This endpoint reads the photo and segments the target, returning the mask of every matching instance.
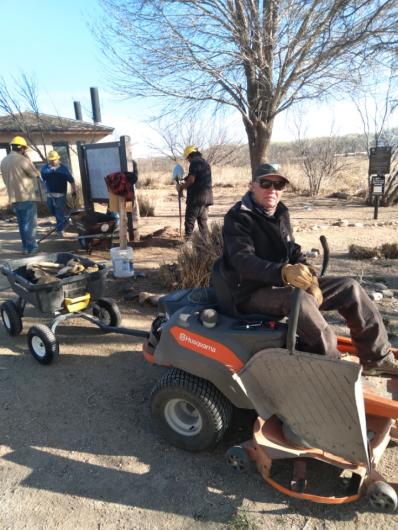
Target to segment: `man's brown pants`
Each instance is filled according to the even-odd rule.
[[[389,353],[391,346],[380,314],[377,308],[357,281],[349,278],[325,277],[319,279],[319,283],[324,299],[319,309],[313,296],[305,292],[302,293],[298,324],[298,349],[310,352],[327,355],[335,358],[339,356],[337,348],[337,339],[333,330],[323,317],[320,310],[325,311],[337,310],[345,320],[350,332],[352,340],[358,351],[362,364],[374,363]],[[281,317],[289,314],[291,306],[293,287],[264,287],[252,294],[250,299],[239,306],[240,311],[246,313],[264,313]]]

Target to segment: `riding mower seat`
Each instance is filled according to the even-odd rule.
[[[219,257],[215,261],[212,268],[211,279],[211,283],[214,288],[219,307],[221,313],[227,316],[244,320],[249,322],[254,321],[256,322],[261,321],[265,322],[268,321],[274,321],[279,322],[284,321],[287,317],[264,314],[250,314],[240,313],[236,307],[226,277],[227,273],[223,264],[223,258]]]

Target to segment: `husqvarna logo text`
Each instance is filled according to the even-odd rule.
[[[171,335],[179,345],[188,350],[195,352],[200,355],[205,356],[223,364],[226,368],[232,372],[237,372],[243,368],[243,364],[233,351],[223,344],[177,326],[173,326],[169,329]]]
[[[187,342],[199,348],[205,349],[206,351],[210,351],[214,353],[216,352],[216,348],[215,347],[208,344],[203,343],[189,336],[182,332],[179,334],[179,338],[181,342]]]

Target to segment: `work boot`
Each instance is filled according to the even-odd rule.
[[[393,351],[390,351],[388,354],[375,364],[368,367],[364,367],[363,373],[366,375],[380,375],[384,374],[393,375],[398,375],[398,360],[396,359]]]

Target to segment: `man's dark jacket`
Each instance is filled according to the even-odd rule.
[[[212,183],[212,178],[210,164],[198,154],[194,153],[191,158],[188,174],[195,176],[195,181],[187,190],[187,204],[190,206],[209,206],[213,204]]]
[[[236,305],[248,300],[252,292],[262,287],[280,286],[284,285],[281,274],[282,267],[286,264],[305,263],[305,258],[301,251],[301,247],[294,242],[288,208],[280,201],[273,216],[268,216],[262,208],[254,204],[249,191],[245,196],[228,211],[224,218],[223,233],[224,248],[223,257],[223,267],[225,275]]]

